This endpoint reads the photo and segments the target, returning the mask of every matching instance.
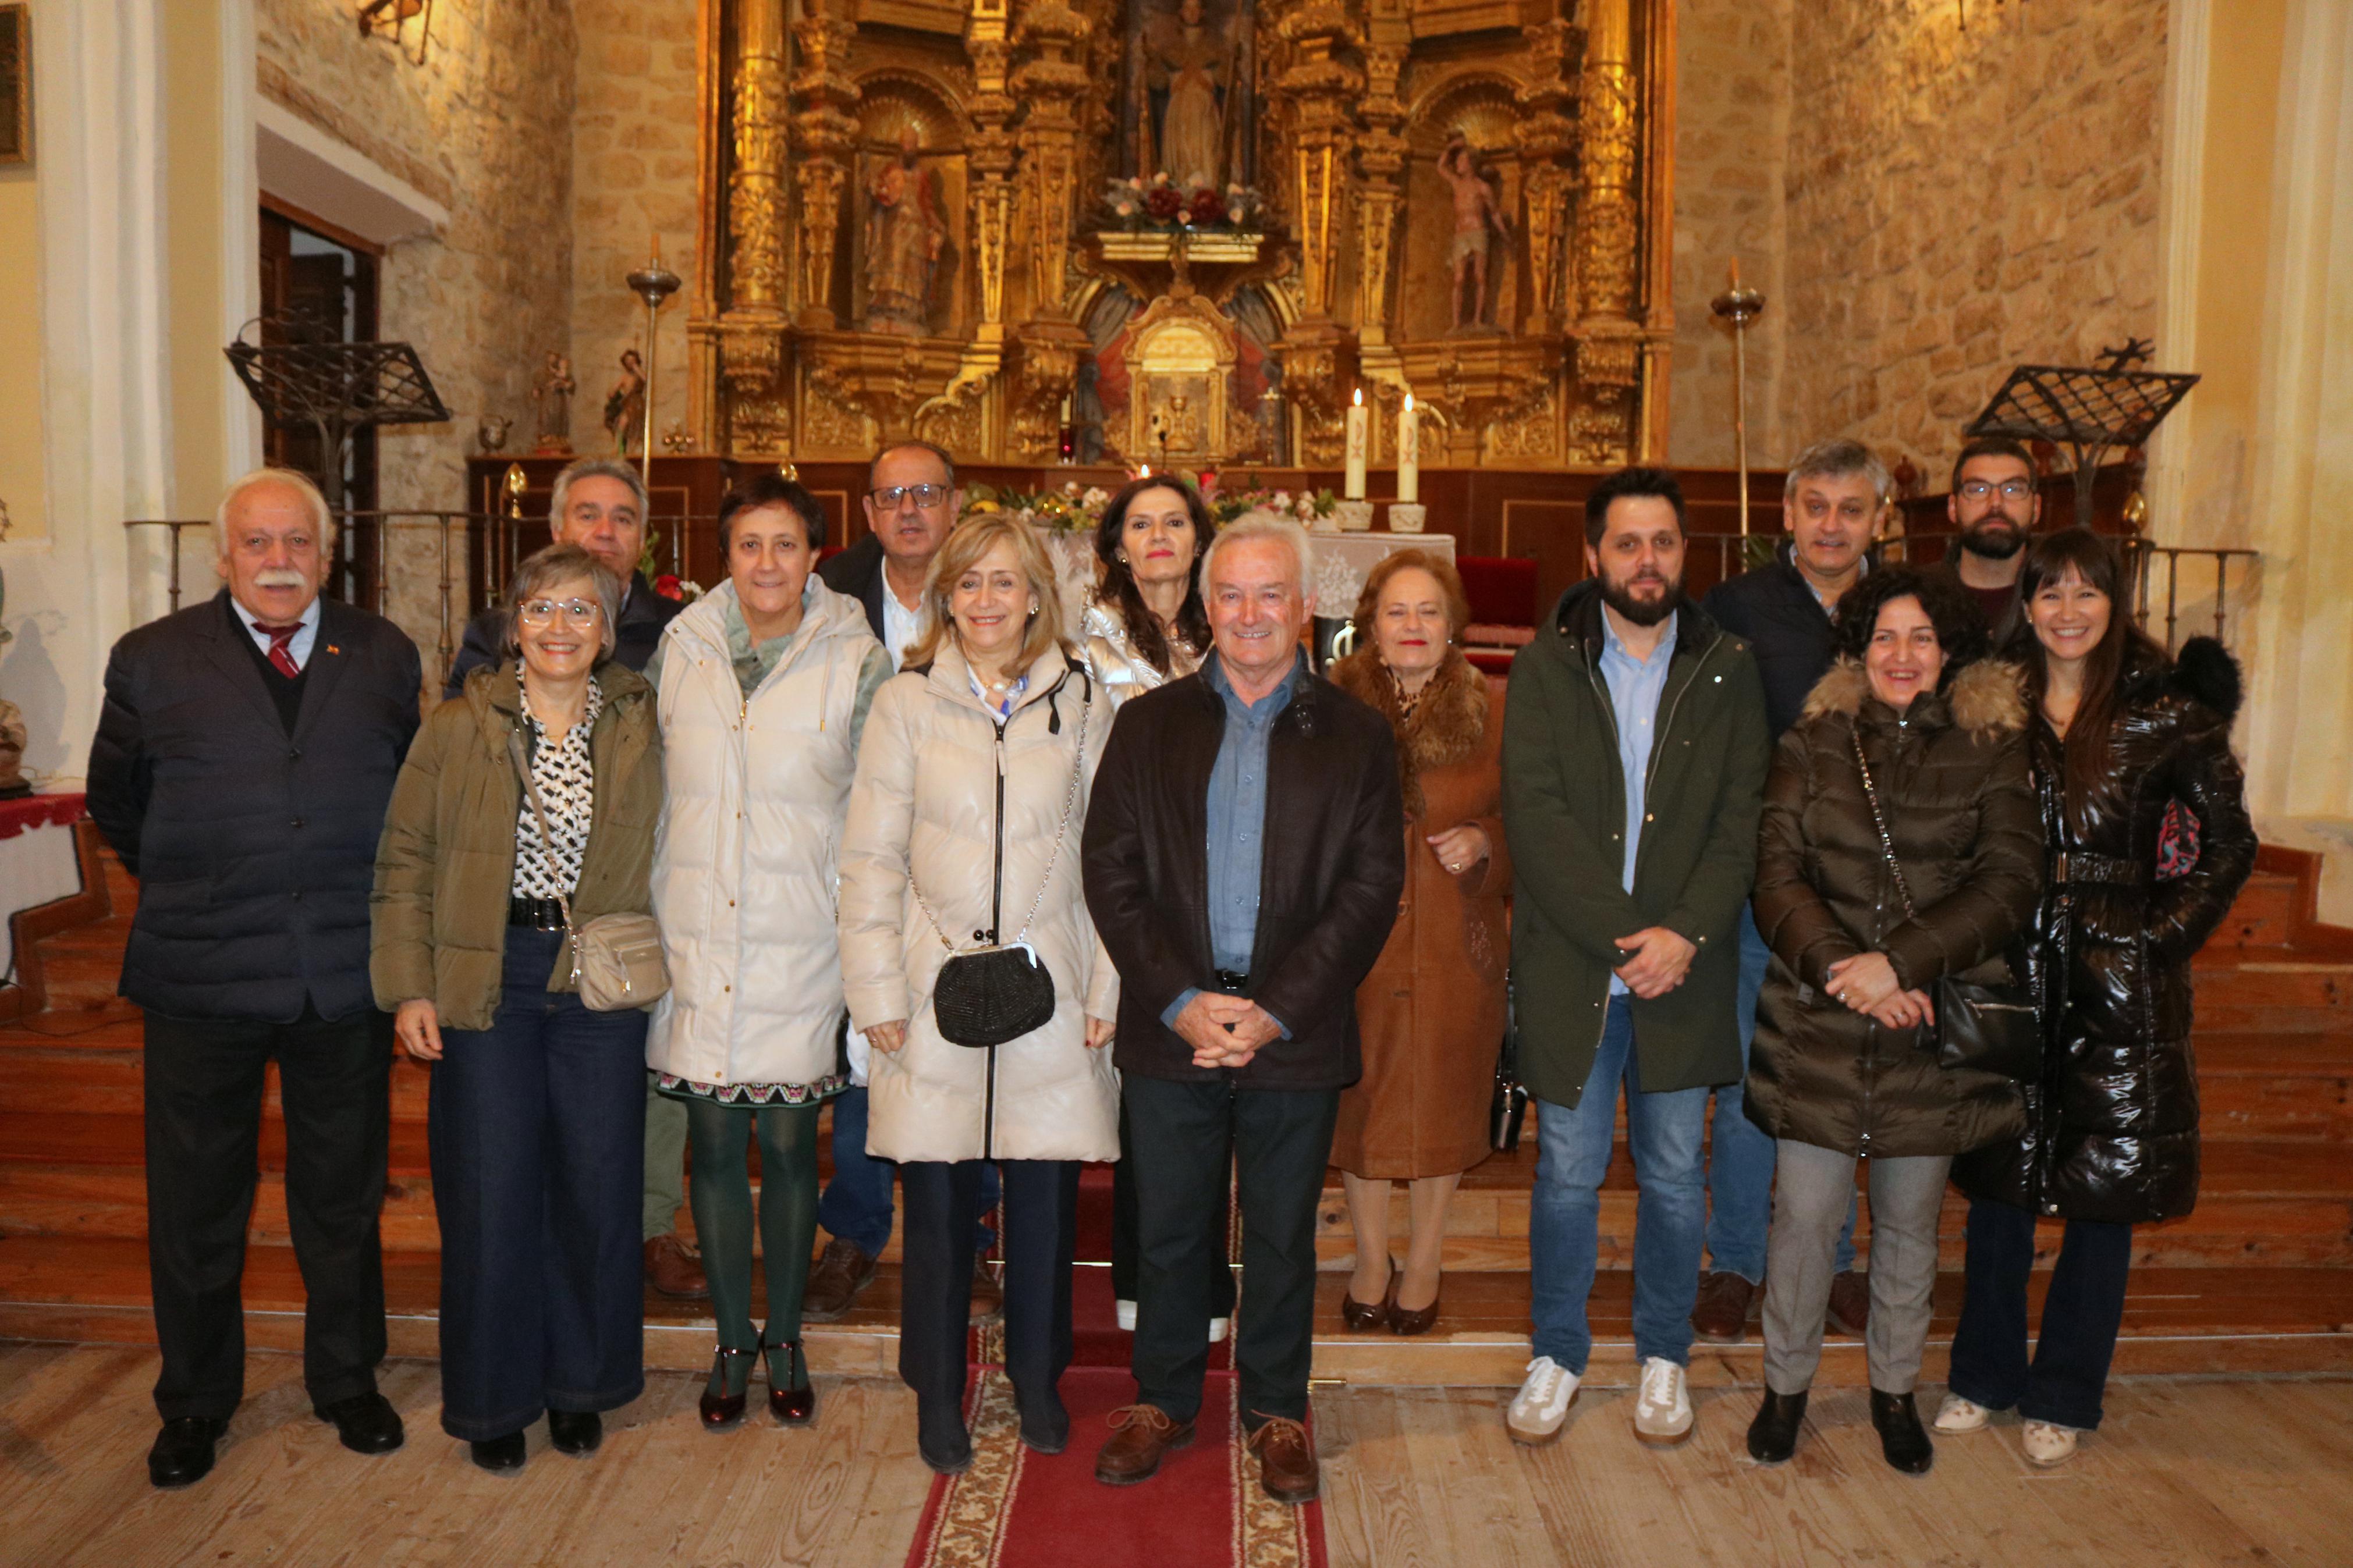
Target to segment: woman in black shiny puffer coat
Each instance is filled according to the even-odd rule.
[[[2039,710],[2029,740],[2051,868],[2036,926],[2048,1046],[2025,1134],[1957,1160],[1953,1178],[1972,1198],[1968,1235],[1968,1287],[1939,1430],[1959,1432],[1983,1426],[1988,1410],[2020,1407],[2028,1458],[2047,1466],[2072,1455],[2077,1432],[2094,1428],[2121,1316],[2133,1226],[2180,1216],[2194,1207],[2199,1182],[2199,1095],[2191,1046],[2191,958],[2223,918],[2253,868],[2257,847],[2228,735],[2241,690],[2236,661],[2211,639],[2191,639],[2174,661],[2130,623],[2117,555],[2090,531],[2073,528],[2038,542],[2023,568],[2020,594],[2028,616],[2011,653],[2026,668]],[[2067,1221],[2032,1365],[2028,1364],[2026,1291],[2038,1214]],[[2183,874],[2160,877],[2160,863],[2186,849],[2195,861]]]

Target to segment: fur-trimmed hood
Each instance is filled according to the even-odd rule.
[[[1409,716],[1401,712],[1396,682],[1372,648],[1361,649],[1333,664],[1327,677],[1340,689],[1376,710],[1388,721],[1397,738],[1401,788],[1408,815],[1419,815],[1425,804],[1418,775],[1424,771],[1461,762],[1477,751],[1485,735],[1490,702],[1485,675],[1470,665],[1459,648],[1451,647]]]
[[[1942,690],[1915,701],[1946,706],[1956,727],[1973,733],[2022,731],[2029,715],[2022,674],[2016,666],[1989,657],[1964,667]],[[1836,661],[1809,694],[1800,715],[1800,722],[1831,713],[1856,716],[1871,695],[1869,679],[1861,662],[1849,657]]]

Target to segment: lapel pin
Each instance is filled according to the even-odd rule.
[[[326,652],[331,655],[340,655],[340,647],[332,643],[327,645],[326,648]]]

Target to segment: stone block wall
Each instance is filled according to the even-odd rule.
[[[463,462],[483,415],[502,415],[516,421],[510,450],[532,441],[530,384],[547,351],[569,346],[572,307],[572,161],[576,45],[571,0],[438,0],[432,9],[433,37],[420,66],[385,39],[359,37],[347,0],[256,0],[259,89],[415,186],[451,213],[444,232],[392,245],[380,271],[380,334],[413,342],[454,419],[451,425],[384,433],[379,445],[380,497],[385,509],[461,510],[465,505]],[[397,531],[389,548],[390,613],[412,633],[431,664],[440,640],[438,545],[427,530]],[[575,437],[590,410],[575,405]],[[583,373],[583,394],[603,390]],[[463,550],[453,552],[462,581]]]
[[[656,443],[687,415],[686,324],[697,266],[697,0],[572,0],[578,46],[572,133],[572,352],[584,395],[573,435],[579,450],[611,451],[611,438],[600,425],[605,397],[618,378],[623,350],[644,345],[645,308],[625,283],[627,274],[644,263],[657,239],[664,266],[689,282],[661,309],[655,387]]]
[[[1734,347],[1728,328],[1711,314],[1708,302],[1726,289],[1729,259],[1740,257],[1743,281],[1767,296],[1767,310],[1749,329],[1747,343],[1747,415],[1751,462],[1767,467],[1786,460],[1779,392],[1788,302],[1783,287],[1788,226],[1784,187],[1791,113],[1790,48],[1793,0],[1682,0],[1677,19],[1678,106],[1675,131],[1673,300],[1677,331],[1671,383],[1670,451],[1673,462],[1729,468],[1734,462]]]
[[[2158,321],[2160,116],[2166,62],[2166,6],[2152,0],[1810,0],[1793,15],[1788,78],[1797,84],[1788,134],[1786,368],[1779,382],[1782,426],[1793,446],[1832,433],[1869,441],[1891,462],[1909,455],[1939,489],[1960,430],[2018,362],[2083,363],[2100,347],[2154,333]]]

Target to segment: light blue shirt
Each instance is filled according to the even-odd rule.
[[[305,669],[315,641],[322,613],[321,599],[315,595],[299,620],[300,628],[288,643],[289,652],[298,669]],[[268,633],[257,630],[260,620],[231,595],[230,602],[233,611],[264,656],[268,656],[272,640]]]
[[[1211,962],[1219,969],[1247,974],[1251,965],[1261,885],[1268,762],[1272,725],[1297,691],[1305,662],[1303,655],[1279,687],[1254,703],[1245,702],[1233,689],[1219,661],[1214,655],[1203,665],[1202,678],[1221,700],[1226,723],[1208,788],[1206,847]],[[1199,990],[1188,987],[1163,1012],[1163,1022],[1170,1024]]]
[[[1649,660],[1638,659],[1621,641],[1606,613],[1603,616],[1604,644],[1599,666],[1609,692],[1617,731],[1626,811],[1621,885],[1630,894],[1634,885],[1638,851],[1645,813],[1645,785],[1648,765],[1653,750],[1659,710],[1676,642],[1676,619],[1671,616]],[[1626,984],[1613,973],[1609,992],[1612,996],[1630,994]]]

